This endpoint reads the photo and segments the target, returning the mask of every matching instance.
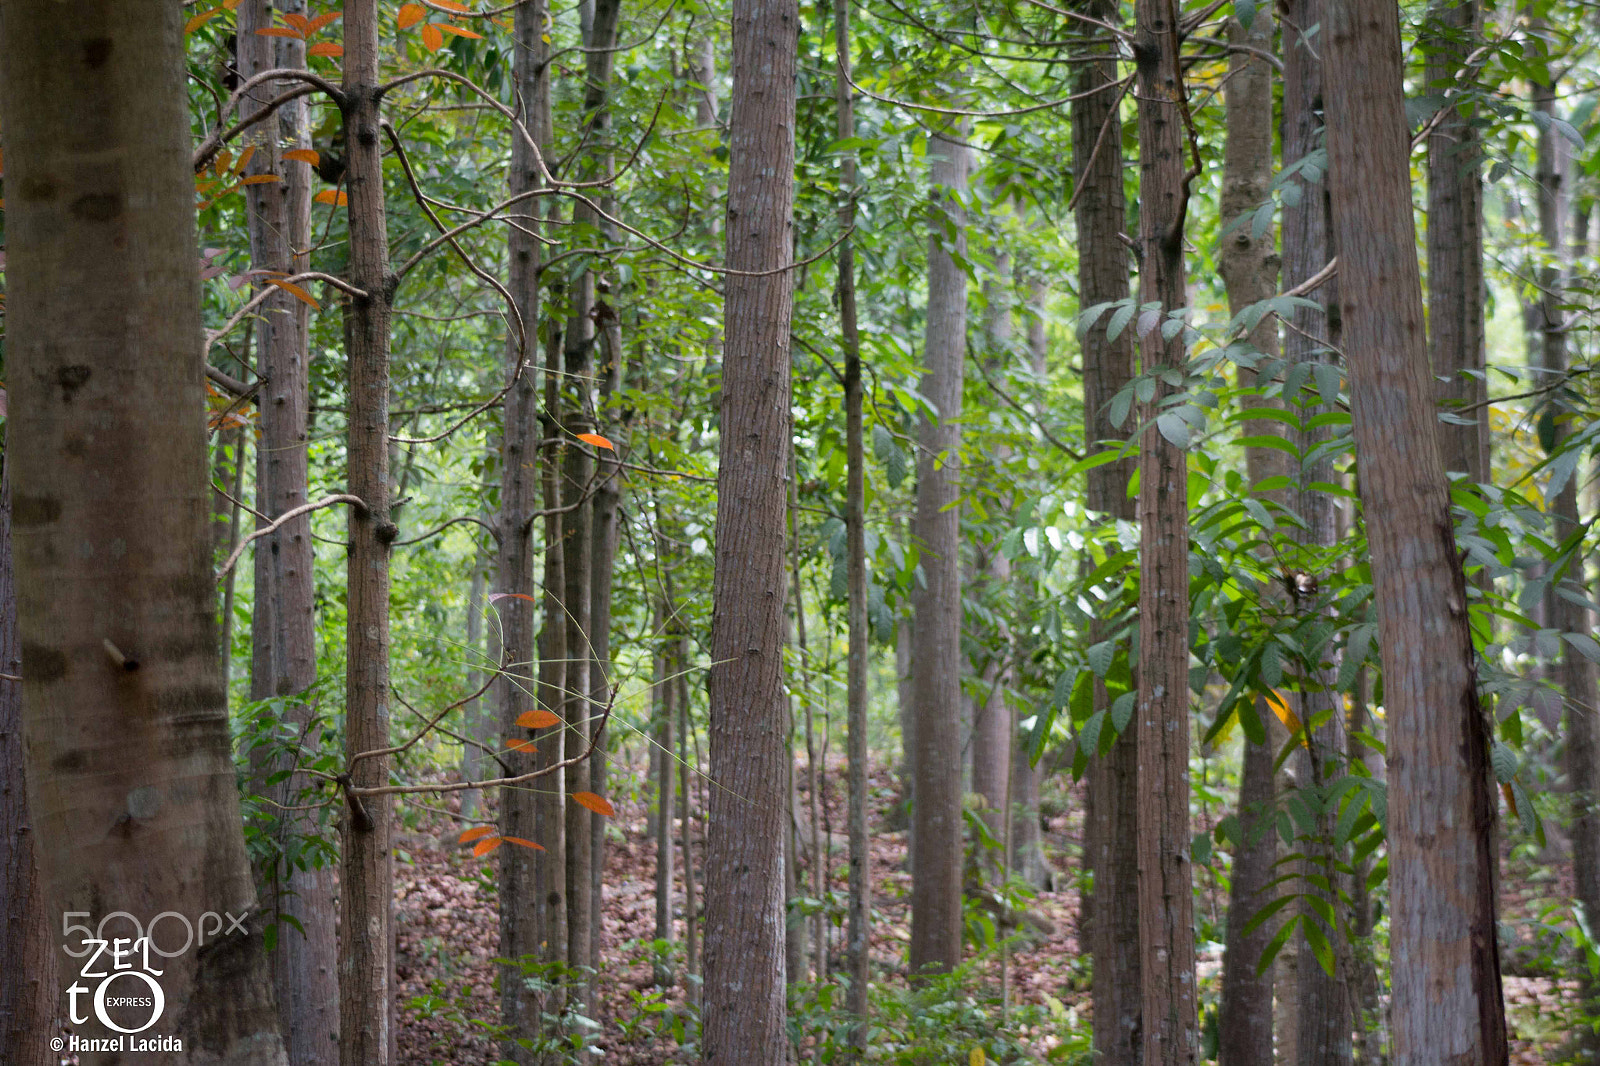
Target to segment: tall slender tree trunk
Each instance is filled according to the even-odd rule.
[[[958,468],[962,387],[966,342],[966,274],[955,258],[965,253],[965,215],[960,199],[965,196],[970,162],[965,121],[955,121],[947,134],[930,133],[928,150],[933,201],[930,229],[924,371],[920,388],[934,410],[919,417],[916,508],[911,531],[927,584],[913,590],[913,643],[914,783],[910,968],[913,976],[949,971],[960,962],[962,942],[962,858],[961,767],[959,746],[961,593]]]
[[[394,280],[389,268],[381,152],[378,12],[375,0],[346,0],[344,7],[344,77],[342,86],[350,236],[349,282],[364,293],[347,304],[346,333],[349,365],[348,488],[365,503],[351,508],[349,520],[346,704],[346,749],[355,789],[388,785],[389,757],[377,756],[354,761],[357,756],[389,745],[389,552],[397,531],[389,515],[388,429],[390,320]],[[384,1066],[393,1060],[393,999],[391,958],[392,872],[389,798],[351,793],[344,824],[341,876],[341,931],[339,961],[341,1066]]]
[[[1093,964],[1094,1047],[1105,1066],[1134,1066],[1142,1056],[1136,812],[1138,731],[1128,727],[1115,738],[1107,754],[1089,763],[1085,831],[1086,862],[1093,873],[1094,895],[1085,902]],[[1104,58],[1079,66],[1072,109],[1073,164],[1077,202],[1074,216],[1079,248],[1079,303],[1084,308],[1129,297],[1130,256],[1120,237],[1126,223],[1118,67],[1113,41],[1097,40],[1090,46]],[[1082,332],[1086,451],[1123,437],[1127,430],[1110,423],[1110,399],[1130,380],[1133,370],[1132,330],[1108,339],[1104,317]],[[1135,463],[1129,458],[1097,467],[1087,473],[1087,506],[1106,520],[1134,521],[1135,508],[1126,491]],[[1101,0],[1086,7],[1089,15],[1102,20],[1119,20],[1117,5]],[[1106,710],[1109,704],[1103,681],[1095,680],[1095,710]],[[1091,621],[1091,641],[1098,642],[1108,636],[1103,624]]]
[[[1427,231],[1429,352],[1437,403],[1454,420],[1438,424],[1445,472],[1463,472],[1474,484],[1489,480],[1489,454],[1485,329],[1480,133],[1471,116],[1451,101],[1427,137]],[[1433,0],[1425,24],[1426,79],[1429,93],[1459,96],[1456,80],[1482,31],[1479,0]]]
[[[676,658],[678,636],[672,606],[663,595],[658,607],[658,623],[655,628],[660,641],[655,657],[655,679],[652,689],[656,720],[652,738],[656,773],[655,878],[655,940],[671,942],[674,938],[672,906],[675,787],[675,754],[674,743],[677,687],[675,674],[679,668]],[[657,985],[669,985],[673,979],[670,966],[664,959],[657,963],[655,977]]]
[[[1186,452],[1154,424],[1147,424],[1140,441],[1139,519],[1141,524],[1137,725],[1139,743],[1138,812],[1139,897],[1144,1066],[1173,1066],[1197,1062],[1198,1041],[1192,910],[1192,870],[1189,863],[1188,565]],[[1179,28],[1171,20],[1173,8],[1162,0],[1140,0],[1137,6],[1135,43],[1141,174],[1141,304],[1156,303],[1165,316],[1185,305],[1183,240],[1187,198],[1182,85],[1178,54]],[[1143,374],[1186,366],[1186,346],[1181,330],[1166,341],[1164,329],[1141,327],[1140,354]],[[1160,403],[1173,389],[1161,382],[1139,416],[1143,424],[1175,416]]]
[[[17,1066],[58,1066],[60,1057],[49,1050],[47,1036],[56,1034],[58,981],[56,952],[40,884],[35,854],[36,836],[28,808],[24,763],[21,674],[22,662],[17,617],[16,580],[12,557],[10,463],[0,479],[0,671],[10,676],[0,680],[0,907],[0,965],[12,978],[0,983],[0,1057]]]
[[[92,926],[119,911],[147,930],[163,912],[260,917],[243,840],[218,651],[210,530],[197,257],[180,7],[118,0],[87,0],[70,10],[11,1],[0,6],[0,90],[8,178],[6,352],[10,412],[6,461],[10,478],[29,813],[49,928],[81,913]],[[261,923],[213,933],[202,953],[161,922],[157,944],[174,951],[148,979],[163,992],[162,1028],[186,1049],[146,1056],[162,1066],[188,1061],[194,1047],[238,1066],[285,1065]],[[91,1014],[78,1036],[113,1037]],[[38,1028],[29,1034],[29,1059],[52,1033]],[[136,936],[120,918],[105,925],[107,936]],[[144,1023],[146,1007],[113,1018],[124,1025]],[[28,985],[9,972],[5,982],[26,996]]]
[[[492,595],[500,632],[499,675],[492,689],[498,713],[499,759],[511,776],[554,766],[562,760],[564,732],[559,725],[530,730],[517,721],[535,708],[556,712],[565,676],[565,624],[558,605],[563,575],[559,513],[546,517],[542,593],[545,619],[533,700],[524,681],[533,669],[540,589],[535,583],[536,513],[541,503],[558,512],[560,498],[552,498],[553,464],[548,458],[541,473],[538,359],[542,306],[540,288],[539,200],[527,199],[517,208],[518,224],[508,229],[509,286],[518,316],[506,340],[505,371],[514,382],[505,397],[500,442],[500,481],[497,554]],[[545,846],[544,853],[521,847],[499,848],[499,955],[511,961],[500,974],[501,1020],[508,1027],[501,1054],[522,1065],[535,1057],[516,1042],[543,1036],[545,1013],[559,1014],[561,1000],[544,985],[523,980],[524,965],[565,961],[564,823],[560,795],[563,774],[557,770],[530,788],[507,788],[500,794],[499,821],[501,835],[530,839]],[[512,71],[524,127],[542,150],[550,142],[550,86],[545,37],[549,6],[542,0],[517,6],[512,27],[516,47]],[[533,144],[519,134],[513,138],[508,190],[512,196],[537,194],[543,183]]]
[[[329,1066],[337,1061],[339,1024],[334,875],[331,867],[301,867],[277,860],[258,873],[266,906],[278,921],[273,964],[281,1027],[290,1061],[308,1066]],[[258,371],[265,383],[259,409],[257,510],[269,520],[308,502],[309,305],[281,289],[263,304],[254,330]],[[307,690],[317,680],[311,515],[292,519],[256,543],[251,698],[291,697]],[[310,166],[282,158],[284,149],[310,147],[308,112],[303,98],[286,105],[248,132],[255,151],[247,173],[276,175],[280,180],[246,187],[252,266],[291,275],[307,269],[311,213]],[[274,12],[304,14],[305,0],[249,0],[239,11],[238,49],[240,76],[248,79],[268,69],[305,67],[305,42],[297,38],[262,36],[257,31],[274,25]],[[299,754],[279,755],[264,747],[251,754],[257,790],[278,804],[294,807],[309,781],[300,773],[271,785],[265,783],[298,760],[309,761],[321,743],[320,729],[311,728],[309,705],[287,704],[284,720],[302,737]],[[282,842],[320,832],[315,811],[290,811],[279,816],[275,829]],[[282,82],[263,85],[241,110],[248,117],[290,86]]]
[[[844,390],[847,452],[846,531],[848,617],[847,684],[847,730],[849,870],[848,956],[849,978],[847,1009],[863,1023],[868,1015],[872,890],[867,809],[869,794],[868,707],[868,656],[867,575],[865,553],[865,488],[863,390],[856,299],[853,237],[857,172],[855,151],[847,150],[841,158],[839,224],[843,236],[837,260],[841,339],[845,357]],[[837,70],[835,82],[836,136],[843,142],[855,136],[851,74],[849,0],[833,0]],[[851,1044],[857,1055],[864,1052],[865,1025],[853,1030]]]
[[[783,690],[785,489],[791,463],[789,338],[793,296],[791,262],[798,9],[794,0],[733,0],[733,81],[726,253],[727,277],[712,632],[710,794],[702,1061],[720,1066],[781,1066],[786,1062],[782,815],[786,804],[788,712]]]
[[[1334,228],[1340,256],[1340,306],[1381,644],[1388,731],[1393,1051],[1405,1064],[1505,1064],[1508,1053],[1496,937],[1492,837],[1496,808],[1488,787],[1489,724],[1478,700],[1465,583],[1455,541],[1432,401],[1419,274],[1415,254],[1398,9],[1379,0],[1331,2],[1322,36],[1327,78],[1326,107]]]
[[[1229,894],[1219,1022],[1219,1062],[1226,1066],[1271,1066],[1274,1060],[1273,1023],[1274,971],[1258,972],[1258,965],[1273,930],[1264,923],[1246,934],[1249,919],[1270,900],[1266,890],[1275,877],[1276,835],[1272,826],[1274,806],[1273,752],[1267,743],[1253,743],[1248,737],[1243,741],[1239,810],[1241,842],[1234,859]],[[1229,76],[1224,88],[1227,133],[1220,213],[1222,225],[1234,227],[1225,240],[1218,264],[1226,285],[1231,315],[1276,294],[1278,275],[1276,236],[1270,228],[1258,235],[1252,222],[1240,220],[1270,197],[1273,157],[1273,89],[1271,68],[1262,57],[1240,51],[1229,58]],[[1257,9],[1248,28],[1236,16],[1227,22],[1230,41],[1270,54],[1275,30],[1271,9]],[[1285,471],[1279,450],[1257,445],[1246,450],[1247,472],[1252,487]],[[1247,339],[1262,359],[1270,360],[1279,353],[1276,319],[1268,314]],[[1246,436],[1277,435],[1279,424],[1262,418],[1245,422]],[[1241,386],[1254,385],[1255,372],[1240,368]],[[1282,491],[1262,494],[1281,504]],[[1266,713],[1265,703],[1258,703],[1257,716]],[[1266,406],[1261,400],[1246,400],[1251,406]]]

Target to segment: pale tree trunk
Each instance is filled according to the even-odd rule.
[[[1113,741],[1109,753],[1089,762],[1085,824],[1086,863],[1093,872],[1094,894],[1084,901],[1093,966],[1094,1047],[1099,1060],[1108,1066],[1132,1066],[1141,1060],[1141,997],[1136,832],[1138,730],[1128,727]],[[1130,256],[1120,237],[1126,223],[1117,61],[1111,40],[1096,40],[1091,46],[1104,57],[1078,67],[1072,113],[1075,220],[1079,249],[1079,303],[1084,308],[1129,297]],[[1107,411],[1111,399],[1133,376],[1133,330],[1108,340],[1104,316],[1082,331],[1086,453],[1123,438],[1128,428],[1112,425]],[[1130,459],[1096,467],[1087,473],[1087,506],[1106,520],[1133,521],[1136,510],[1125,492],[1135,464]],[[1088,14],[1103,20],[1119,20],[1117,5],[1103,0],[1088,6]],[[1095,710],[1108,709],[1105,685],[1095,680]],[[1091,621],[1091,642],[1106,639],[1105,626]]]
[[[1173,1066],[1196,1063],[1198,1054],[1191,866],[1189,860],[1188,566],[1186,453],[1150,424],[1140,438],[1139,520],[1141,525],[1137,723],[1138,737],[1138,882],[1145,1066]],[[1177,27],[1170,20],[1173,8],[1160,0],[1138,0],[1135,43],[1140,151],[1141,249],[1140,304],[1158,303],[1163,318],[1185,305],[1183,240],[1187,187]],[[1181,330],[1165,341],[1163,328],[1139,326],[1141,370],[1146,374],[1186,365],[1186,346]],[[1151,401],[1137,413],[1143,425],[1165,411],[1159,403],[1173,388],[1160,382]]]
[[[278,922],[273,968],[282,1032],[291,1062],[327,1066],[337,1061],[339,1022],[334,880],[332,867],[301,868],[280,861],[258,872],[266,906]],[[257,508],[269,520],[308,502],[309,305],[281,290],[263,303],[254,329],[258,371],[264,382],[259,418]],[[307,690],[317,680],[311,515],[291,520],[256,542],[251,698],[291,697]],[[252,267],[292,274],[307,270],[311,211],[310,166],[281,157],[284,149],[310,147],[308,112],[303,97],[279,108],[276,115],[248,131],[255,152],[246,173],[278,175],[280,181],[246,187]],[[274,25],[274,11],[305,14],[305,0],[249,0],[239,8],[238,52],[240,76],[247,79],[269,69],[305,67],[304,40],[260,35],[255,31]],[[265,747],[251,753],[256,790],[278,804],[295,806],[310,782],[300,773],[271,786],[264,782],[298,760],[309,761],[321,744],[320,730],[311,728],[309,705],[287,704],[284,719],[302,737],[297,752],[282,756]],[[320,831],[315,811],[284,812],[274,829],[282,839],[312,836]],[[264,84],[240,109],[246,118],[291,86],[284,82]]]
[[[965,215],[959,199],[965,195],[970,164],[966,122],[955,121],[948,138],[934,132],[929,139],[930,181],[940,215],[930,225],[924,371],[919,389],[935,410],[919,416],[916,505],[911,538],[919,551],[926,584],[913,590],[913,653],[912,692],[915,736],[912,763],[914,783],[910,968],[913,976],[947,972],[960,962],[962,943],[962,855],[961,766],[959,750],[961,590],[958,465],[963,371],[966,345],[966,274],[954,257],[965,253]]]
[[[699,950],[699,899],[697,892],[692,829],[693,795],[690,788],[691,757],[698,751],[698,744],[691,750],[691,708],[685,671],[690,660],[688,633],[680,633],[676,660],[679,672],[675,683],[678,688],[678,723],[677,754],[681,857],[683,874],[685,945],[685,973],[689,979],[702,974],[702,962]],[[694,982],[687,985],[690,1002],[699,1000]]]
[[[175,956],[154,962],[164,1002],[159,1031],[180,1038],[184,1051],[149,1053],[146,1062],[177,1065],[202,1048],[218,1063],[278,1066],[286,1063],[241,823],[217,645],[215,576],[212,570],[196,241],[180,7],[114,0],[89,0],[64,19],[54,7],[9,2],[0,7],[0,87],[11,197],[7,212],[7,364],[11,421],[6,460],[10,469],[28,797],[47,923],[99,924],[106,915],[122,911],[147,930],[162,913],[252,916],[245,928],[213,931],[203,952],[165,921],[155,939]],[[79,1037],[114,1036],[90,1011]],[[121,917],[105,926],[107,936],[138,936]],[[28,1035],[30,1060],[52,1033],[38,1028]],[[135,1007],[119,1023],[143,1025],[149,1008]]]
[[[733,80],[726,258],[730,270],[752,272],[727,276],[710,678],[711,778],[707,876],[703,1062],[721,1065],[778,1066],[786,1062],[782,820],[785,803],[788,710],[783,688],[786,482],[791,468],[790,333],[793,293],[791,261],[797,11],[795,0],[734,0],[732,15]]]
[[[1246,933],[1250,918],[1271,900],[1267,886],[1275,879],[1276,834],[1272,824],[1274,806],[1273,751],[1267,742],[1254,743],[1247,736],[1242,743],[1242,764],[1238,806],[1241,841],[1234,858],[1230,883],[1219,1017],[1219,1062],[1224,1066],[1272,1066],[1274,971],[1257,972],[1261,956],[1274,930],[1267,922]],[[1251,215],[1270,195],[1273,157],[1273,88],[1271,68],[1263,58],[1239,51],[1230,57],[1228,79],[1224,87],[1227,134],[1220,211],[1222,225],[1231,227],[1218,259],[1232,315],[1276,293],[1278,276],[1275,235],[1270,226],[1258,236]],[[1274,29],[1271,8],[1258,8],[1248,28],[1236,18],[1228,20],[1229,40],[1270,54]],[[1250,485],[1287,472],[1279,450],[1257,445],[1245,452]],[[1263,361],[1273,358],[1279,350],[1276,319],[1268,314],[1247,339]],[[1281,423],[1254,417],[1244,422],[1246,436],[1278,435]],[[1256,372],[1240,367],[1240,385],[1246,388],[1257,384]],[[1283,491],[1260,494],[1281,504]],[[1247,398],[1248,406],[1267,406],[1271,402]],[[1263,701],[1257,701],[1257,716],[1268,714]]]
[[[1441,452],[1446,472],[1463,472],[1473,484],[1489,480],[1488,392],[1485,363],[1483,239],[1480,134],[1464,109],[1449,105],[1427,137],[1427,193],[1428,339],[1435,398],[1442,411],[1471,424],[1439,422]],[[1456,78],[1482,33],[1479,0],[1435,0],[1428,11],[1425,40],[1427,93],[1455,95]],[[1553,135],[1547,129],[1540,141]]]
[[[349,364],[348,489],[365,503],[350,509],[349,524],[346,703],[346,750],[355,789],[387,786],[390,758],[378,755],[354,761],[360,753],[384,749],[389,743],[389,551],[397,532],[389,514],[388,431],[390,318],[393,292],[389,267],[381,153],[379,77],[379,16],[375,0],[346,0],[343,20],[345,49],[342,111],[344,119],[350,237],[349,282],[364,293],[347,304],[346,331]],[[392,1061],[394,1017],[391,957],[392,873],[389,797],[352,794],[344,823],[341,875],[340,1002],[340,1061],[343,1066],[384,1066]]]
[[[657,606],[657,624],[654,628],[660,642],[655,654],[655,678],[652,686],[655,720],[653,735],[656,811],[654,840],[655,852],[655,916],[654,939],[669,942],[674,939],[672,905],[673,866],[673,814],[675,803],[674,720],[677,712],[675,679],[677,636],[675,629],[667,629],[674,609],[664,596]],[[654,977],[658,986],[671,985],[673,977],[670,965],[663,959],[657,962]]]
[[[850,1014],[864,1022],[868,1015],[872,887],[867,812],[869,795],[868,678],[869,631],[864,529],[865,491],[863,391],[856,299],[853,237],[858,160],[853,149],[841,156],[839,226],[844,235],[838,251],[837,268],[842,347],[845,355],[844,391],[847,453],[846,532],[848,616],[847,684],[847,729],[849,872],[849,904],[847,942],[849,982],[846,1004]],[[837,70],[835,83],[836,135],[842,141],[855,136],[850,55],[850,10],[848,0],[833,0]],[[857,1055],[864,1052],[865,1027],[854,1029],[850,1045]]]
[[[49,1051],[48,1038],[57,1032],[57,958],[38,875],[33,825],[27,804],[22,727],[21,650],[17,619],[16,584],[12,559],[10,469],[6,469],[0,488],[0,672],[10,676],[0,680],[0,905],[4,908],[0,926],[0,967],[14,978],[0,984],[0,1057],[17,1066],[57,1066],[61,1057]]]
[[[1380,636],[1388,730],[1393,1049],[1396,1060],[1418,1066],[1461,1062],[1505,1064],[1508,1054],[1496,937],[1492,837],[1496,808],[1488,786],[1489,724],[1478,701],[1465,583],[1455,541],[1434,416],[1413,225],[1398,10],[1378,0],[1346,0],[1331,5],[1321,38],[1327,70],[1326,106],[1334,228],[1340,256],[1340,305]]]
[[[518,315],[506,340],[506,377],[514,382],[505,397],[500,443],[500,486],[493,601],[500,635],[499,675],[491,689],[498,714],[499,760],[511,776],[551,767],[563,759],[563,731],[559,726],[528,729],[517,721],[535,708],[556,712],[565,669],[564,630],[558,603],[550,610],[562,580],[559,513],[545,520],[544,587],[545,620],[534,699],[527,694],[533,668],[540,589],[535,583],[536,513],[541,503],[559,511],[559,500],[551,498],[552,465],[547,459],[541,480],[538,374],[540,302],[539,199],[531,198],[516,207],[517,225],[508,228],[509,288]],[[544,852],[513,846],[499,848],[499,956],[513,961],[500,974],[501,1023],[508,1027],[501,1054],[522,1065],[534,1061],[534,1055],[515,1042],[544,1035],[544,1013],[559,1014],[560,998],[522,981],[523,965],[565,960],[564,824],[560,802],[561,771],[554,771],[531,788],[507,788],[500,793],[499,828],[502,835],[530,839],[544,846]],[[548,47],[543,40],[549,7],[541,0],[517,6],[512,29],[516,45],[512,72],[524,126],[541,148],[550,142]],[[512,138],[509,194],[532,195],[543,186],[534,146],[520,134]],[[537,745],[532,753],[510,745],[526,741]]]
[[[467,690],[475,693],[485,683],[480,665],[484,646],[483,625],[487,588],[487,553],[480,547],[474,558],[467,600],[465,645],[469,665],[467,673]],[[492,746],[498,732],[481,699],[473,699],[462,707],[463,735],[469,743],[464,744],[458,772],[463,781],[480,780],[489,776],[494,764],[483,749],[473,744]],[[462,791],[459,810],[462,820],[470,822],[476,818],[482,798],[480,789],[473,788]]]

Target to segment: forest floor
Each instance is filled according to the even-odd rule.
[[[499,1009],[495,980],[498,919],[495,895],[496,855],[474,858],[469,847],[456,844],[459,821],[430,813],[421,822],[398,832],[395,882],[400,1063],[404,1066],[489,1066],[500,1058],[493,1032]],[[612,775],[636,794],[617,789],[606,852],[597,1040],[603,1061],[628,1066],[659,1066],[688,1061],[669,1034],[672,1018],[683,1008],[681,862],[675,863],[675,932],[680,982],[662,990],[653,983],[654,846],[646,831],[646,804],[639,790],[644,768],[613,767]],[[1055,891],[1039,893],[1030,910],[1053,925],[1051,933],[1009,953],[1010,1001],[1051,1007],[1052,1023],[1012,1034],[1038,1056],[1008,1061],[1041,1062],[1052,1047],[1086,1042],[1090,1018],[1087,967],[1079,942],[1079,898],[1073,871],[1080,849],[1081,787],[1059,797],[1045,835],[1046,854],[1055,871]],[[1512,1063],[1523,1066],[1555,1062],[1566,1037],[1562,1006],[1576,999],[1573,985],[1553,980],[1540,960],[1540,940],[1560,914],[1551,906],[1571,897],[1569,867],[1536,867],[1527,861],[1505,868],[1501,917],[1525,948],[1507,960],[1504,990],[1512,1039]],[[875,975],[903,975],[909,939],[910,879],[905,867],[905,833],[874,832],[871,845],[876,915],[871,950]],[[825,823],[835,831],[833,892],[845,895],[843,768],[829,767]],[[1215,1001],[1220,978],[1220,945],[1202,944],[1199,961],[1202,1001]],[[889,772],[874,773],[872,790],[878,805],[872,824],[881,827],[895,792]],[[1213,882],[1202,890],[1200,910],[1226,910]],[[998,990],[999,964],[991,961],[983,973]],[[703,825],[696,815],[693,836],[697,851],[703,842]],[[842,954],[842,929],[833,929],[834,952]]]

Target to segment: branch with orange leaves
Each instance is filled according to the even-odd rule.
[[[239,85],[230,96],[218,113],[218,126],[194,152],[191,161],[193,170],[197,173],[205,168],[226,142],[244,130],[274,114],[278,108],[299,97],[320,89],[342,108],[344,103],[344,94],[336,85],[315,73],[299,68],[275,68],[257,74]],[[307,83],[270,101],[253,115],[224,130],[222,124],[237,108],[247,94],[266,82],[295,80]]]
[[[368,296],[365,291],[336,276],[321,272],[311,271],[284,277],[269,276],[263,279],[267,287],[252,297],[217,330],[207,332],[201,356],[203,361],[216,342],[228,334],[280,288],[311,306],[315,310],[320,310],[320,304],[299,286],[300,281],[322,281],[357,299],[364,299]]]

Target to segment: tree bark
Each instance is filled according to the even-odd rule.
[[[99,925],[115,911],[127,915],[105,924],[105,936],[141,936],[162,913],[254,916],[247,930],[214,931],[202,953],[165,920],[154,938],[175,957],[152,960],[164,1001],[160,1030],[181,1040],[184,1051],[150,1053],[149,1062],[176,1065],[202,1047],[220,1063],[280,1066],[286,1063],[240,818],[218,651],[211,547],[196,241],[180,8],[119,0],[88,0],[70,10],[11,1],[0,7],[0,84],[8,178],[6,352],[11,416],[8,438],[28,795],[47,921]],[[113,1037],[90,1013],[77,1036]],[[38,1028],[29,1034],[29,1059],[52,1033]],[[135,1007],[119,1023],[142,1025],[149,1008]],[[77,950],[84,935],[65,932],[66,946]]]
[[[789,339],[793,296],[791,262],[798,9],[794,0],[734,0],[732,19],[734,93],[731,123],[726,262],[737,273],[727,276],[712,631],[710,801],[707,877],[703,1062],[747,1066],[781,1066],[786,1063],[782,819],[785,802],[788,709],[783,689],[785,515],[791,448]]]
[[[846,526],[848,618],[847,673],[847,730],[849,871],[848,954],[849,982],[846,1004],[851,1015],[864,1022],[868,1015],[872,887],[867,812],[869,796],[868,677],[869,632],[864,528],[865,498],[863,389],[856,299],[853,237],[858,162],[853,149],[841,155],[839,225],[843,238],[838,251],[837,267],[841,341],[845,357],[844,390],[847,453]],[[855,137],[851,76],[849,0],[833,0],[837,70],[835,82],[836,136],[842,141]],[[852,1030],[851,1045],[857,1055],[864,1052],[865,1025]]]
[[[1189,799],[1187,454],[1149,423],[1140,440],[1139,520],[1141,525],[1137,720],[1139,900],[1144,1066],[1173,1066],[1197,1062],[1198,1044],[1188,820]],[[1183,238],[1187,200],[1182,115],[1184,89],[1179,69],[1178,29],[1164,0],[1139,0],[1135,40],[1141,176],[1141,304],[1157,303],[1164,317],[1185,304]],[[1163,329],[1141,327],[1141,370],[1146,374],[1187,365],[1182,331],[1165,340]],[[1139,413],[1143,425],[1168,416],[1160,402],[1173,388],[1160,382],[1150,403]]]
[[[1363,505],[1367,517],[1388,716],[1393,1053],[1407,1064],[1506,1064],[1508,1053],[1496,936],[1491,834],[1496,812],[1488,787],[1489,725],[1478,700],[1464,577],[1457,552],[1429,382],[1420,279],[1415,255],[1398,11],[1380,0],[1346,0],[1330,4],[1323,37],[1327,79],[1326,106],[1334,228],[1340,253],[1340,301]]]
[[[1093,895],[1084,901],[1094,966],[1091,994],[1095,1023],[1093,1034],[1096,1056],[1107,1066],[1134,1066],[1142,1056],[1136,829],[1138,733],[1130,727],[1115,738],[1108,752],[1088,765],[1085,859],[1093,874]],[[1120,237],[1125,226],[1124,167],[1115,46],[1108,38],[1084,45],[1104,57],[1079,67],[1072,106],[1073,167],[1077,202],[1074,216],[1080,250],[1078,276],[1081,308],[1128,298],[1130,256]],[[1101,447],[1103,442],[1119,443],[1127,429],[1112,424],[1108,412],[1111,398],[1129,382],[1133,369],[1132,330],[1109,339],[1104,316],[1082,331],[1086,452]],[[1109,521],[1134,521],[1136,508],[1125,492],[1135,465],[1131,458],[1093,468],[1087,475],[1087,507]],[[1117,5],[1101,0],[1086,7],[1093,18],[1119,20]],[[1096,679],[1094,710],[1109,709],[1105,685]],[[1091,622],[1091,642],[1106,639],[1106,629],[1098,620]]]
[[[535,707],[557,713],[565,680],[565,623],[558,599],[563,580],[562,515],[554,512],[544,520],[543,589],[535,584],[536,512],[540,506],[559,511],[559,489],[553,456],[538,463],[542,430],[537,372],[541,315],[540,208],[536,199],[523,202],[516,225],[508,228],[509,288],[518,315],[507,338],[505,372],[512,385],[505,398],[500,443],[499,536],[492,597],[501,636],[498,677],[492,687],[502,742],[498,758],[511,776],[557,765],[564,755],[564,731],[559,725],[530,730],[517,721]],[[524,966],[566,961],[565,831],[561,797],[563,774],[558,770],[538,780],[537,787],[502,789],[499,813],[500,835],[530,839],[545,846],[544,852],[513,846],[499,848],[499,955],[513,961],[500,972],[501,1022],[508,1027],[501,1055],[523,1065],[536,1057],[516,1042],[545,1036],[545,1014],[560,1014],[560,994],[522,980]],[[541,149],[550,143],[550,86],[545,39],[548,4],[534,0],[515,8],[513,77],[524,126]],[[512,196],[536,193],[543,184],[534,145],[520,135],[513,137],[508,191]],[[533,700],[523,680],[533,672],[536,626],[542,605],[544,617]],[[533,742],[535,751],[522,750],[521,742]]]
[[[258,874],[265,906],[278,922],[273,967],[281,1029],[290,1061],[308,1066],[330,1066],[337,1061],[339,1024],[334,875],[331,867],[298,865],[276,859]],[[265,382],[259,417],[257,509],[269,521],[308,502],[309,305],[280,289],[261,306],[255,332],[258,373]],[[290,697],[304,692],[317,680],[311,516],[305,513],[256,542],[251,698]],[[246,173],[276,175],[281,180],[246,187],[252,267],[290,275],[308,269],[311,213],[310,166],[282,158],[285,147],[310,148],[308,112],[303,98],[283,106],[247,134],[254,153]],[[269,69],[305,67],[305,41],[257,34],[274,23],[274,11],[304,14],[305,0],[250,0],[239,8],[238,52],[240,76],[247,79]],[[302,738],[298,752],[279,754],[266,746],[252,751],[253,788],[279,805],[296,806],[310,783],[301,773],[269,786],[266,782],[299,759],[310,761],[321,744],[320,729],[311,730],[311,707],[299,702],[286,705],[284,719]],[[284,843],[323,831],[315,811],[290,811],[274,817],[275,832]],[[241,107],[241,117],[250,117],[292,85],[279,82],[262,85]]]
[[[28,811],[24,762],[22,705],[20,640],[18,631],[15,571],[12,558],[10,463],[0,483],[0,670],[12,679],[0,679],[0,904],[4,907],[0,927],[0,967],[15,978],[0,983],[0,1047],[4,1060],[17,1066],[57,1066],[60,1056],[49,1051],[47,1035],[56,1034],[57,961],[38,874],[33,824]]]
[[[965,254],[965,214],[959,199],[965,195],[970,162],[965,121],[951,124],[948,137],[930,133],[928,153],[934,209],[930,228],[924,374],[919,388],[934,409],[919,416],[916,507],[911,534],[927,584],[913,589],[913,711],[915,718],[912,896],[910,967],[913,977],[948,972],[960,962],[962,945],[962,825],[959,746],[961,590],[958,468],[962,387],[966,341],[966,274],[955,258]]]

